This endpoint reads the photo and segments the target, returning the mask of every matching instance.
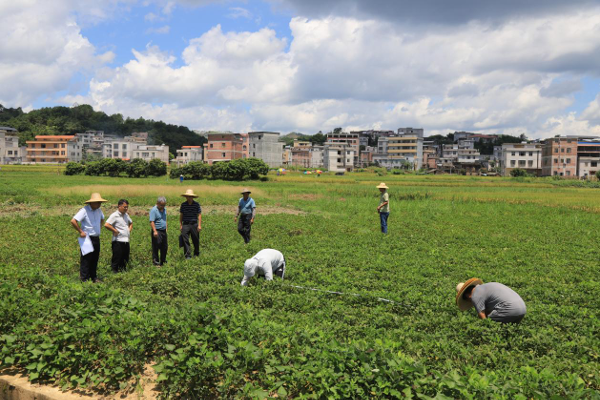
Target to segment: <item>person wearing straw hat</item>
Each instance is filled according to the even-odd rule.
[[[180,205],[180,228],[184,251],[184,255],[186,259],[192,258],[191,250],[189,240],[190,235],[194,245],[194,257],[199,256],[199,233],[201,230],[201,205],[193,199],[199,196],[195,194],[192,189],[188,189],[182,196],[187,200]]]
[[[390,211],[389,206],[389,195],[387,191],[388,187],[385,183],[380,183],[377,187],[381,193],[379,206],[377,208],[380,217],[381,229],[381,233],[387,234],[387,223]]]
[[[519,323],[525,315],[526,311],[526,307],[522,298],[514,291],[508,287],[500,283],[492,282],[484,284],[482,280],[477,278],[472,278],[467,281],[459,283],[456,288],[456,303],[461,311],[467,310],[474,306],[480,318],[483,319],[489,318],[498,322],[509,323]]]
[[[256,275],[264,277],[267,281],[272,281],[274,275],[281,277],[282,281],[284,279],[286,263],[283,255],[280,251],[273,249],[263,249],[251,258],[246,260],[244,266],[244,277],[240,284],[243,286],[247,286],[252,277]]]
[[[99,282],[97,275],[97,268],[100,252],[100,240],[101,228],[104,224],[104,215],[100,207],[102,203],[107,202],[107,200],[103,199],[99,193],[92,193],[90,199],[84,202],[86,205],[78,211],[71,221],[71,224],[78,233],[81,238],[89,237],[94,250],[86,254],[80,253],[80,279],[84,282],[90,280],[95,283]]]
[[[256,211],[256,207],[255,202],[250,196],[251,192],[248,188],[244,188],[241,193],[243,197],[239,199],[238,207],[238,211],[236,216],[233,220],[238,222],[238,231],[244,240],[245,244],[248,244],[250,240],[251,227],[254,222]]]

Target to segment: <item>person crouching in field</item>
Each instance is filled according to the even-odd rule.
[[[387,223],[390,211],[389,206],[389,195],[387,192],[388,187],[385,183],[381,183],[377,187],[380,191],[381,195],[380,196],[380,202],[377,208],[380,217],[381,229],[381,233],[387,234]]]
[[[151,227],[152,251],[153,265],[158,266],[163,266],[166,262],[166,258],[168,249],[167,230],[167,221],[166,198],[162,196],[158,197],[156,205],[150,210],[149,218]],[[160,252],[160,259],[159,256],[159,250]]]
[[[189,236],[191,236],[194,246],[194,257],[199,256],[199,234],[201,230],[201,205],[193,199],[199,197],[197,196],[192,189],[188,189],[182,196],[187,200],[180,205],[180,228],[184,251],[184,255],[186,259],[191,259],[192,255],[189,240]]]
[[[251,258],[246,260],[244,266],[244,277],[240,284],[243,286],[247,286],[250,279],[256,275],[263,276],[268,281],[272,281],[274,275],[284,278],[286,265],[284,257],[282,253],[273,249],[263,249]]]
[[[250,239],[251,227],[254,222],[256,211],[256,207],[255,202],[250,196],[251,191],[247,189],[242,189],[244,190],[240,193],[244,196],[239,200],[238,207],[238,213],[234,219],[237,223],[239,217],[238,227],[238,231],[243,238],[245,243],[249,243]]]
[[[127,213],[129,205],[128,201],[124,199],[120,199],[118,202],[118,209],[110,215],[104,226],[113,233],[112,242],[112,253],[111,268],[114,273],[125,271],[130,258],[130,236],[133,226],[133,222]]]
[[[462,312],[474,306],[480,318],[483,319],[489,318],[498,322],[509,323],[519,323],[525,315],[526,311],[525,303],[517,293],[505,285],[496,282],[492,282],[485,284],[478,278],[472,278],[467,281],[459,283],[456,288],[457,292],[456,299],[456,304]]]
[[[101,227],[104,221],[104,215],[100,208],[102,203],[108,201],[101,197],[99,193],[92,193],[91,198],[85,202],[86,205],[77,212],[70,222],[74,229],[78,231],[81,238],[89,237],[94,250],[84,255],[80,252],[80,277],[81,281],[91,280],[95,283],[99,282],[97,275],[97,268],[100,252],[100,239]]]

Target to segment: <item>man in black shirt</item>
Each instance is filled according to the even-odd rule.
[[[185,258],[188,259],[192,258],[189,240],[189,236],[191,236],[194,246],[194,256],[199,256],[199,233],[201,230],[201,205],[193,199],[199,196],[194,194],[193,189],[189,189],[182,195],[187,200],[180,205],[180,226],[181,236],[183,240],[184,254]]]

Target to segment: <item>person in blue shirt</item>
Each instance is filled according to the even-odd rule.
[[[234,220],[234,221],[238,222],[238,231],[243,238],[245,243],[249,243],[250,239],[251,227],[254,222],[255,215],[256,211],[255,201],[250,197],[251,191],[246,188],[240,193],[244,196],[239,200],[238,207],[238,212]]]
[[[151,232],[152,246],[152,253],[153,265],[158,266],[163,266],[166,262],[166,258],[168,249],[167,228],[167,223],[166,198],[162,196],[158,197],[156,205],[150,210],[149,219],[152,230]],[[159,251],[160,253],[160,259],[159,256]]]

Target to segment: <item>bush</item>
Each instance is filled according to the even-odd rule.
[[[268,165],[261,160],[254,158],[248,159],[237,159],[230,161],[217,162],[210,166],[201,162],[191,162],[179,168],[173,168],[170,172],[170,177],[176,180],[181,174],[186,179],[196,180],[205,179],[242,180],[249,179],[256,180],[261,179],[261,175],[267,175],[269,171]]]
[[[81,174],[85,172],[85,167],[83,164],[76,162],[68,162],[66,165],[65,171],[65,175],[77,175]]]
[[[90,162],[85,165],[85,175],[92,176],[100,176],[102,173],[102,169],[100,163],[100,161],[93,161],[95,162]]]
[[[596,171],[595,175],[598,180],[600,180],[600,170]]]
[[[131,161],[127,166],[127,176],[132,177],[139,178],[148,176],[149,167],[148,162],[140,158],[136,158]]]
[[[513,177],[527,177],[528,175],[528,174],[525,170],[518,168],[511,170],[510,175]]]
[[[101,173],[107,175],[111,177],[118,177],[127,170],[127,163],[121,159],[106,158],[99,161],[100,165]]]
[[[151,160],[148,164],[148,175],[153,176],[157,176],[157,177],[166,175],[167,173],[167,164],[159,159],[155,159],[157,158]]]

